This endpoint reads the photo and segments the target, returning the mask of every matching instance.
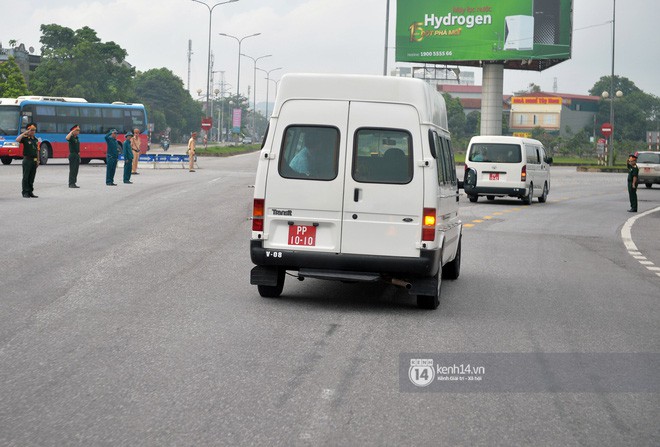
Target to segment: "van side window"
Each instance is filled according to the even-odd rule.
[[[457,178],[456,171],[455,160],[450,140],[444,139],[447,149],[447,155],[449,160],[449,164],[450,174],[448,179],[450,183],[455,184],[457,183]]]
[[[332,127],[310,126],[289,126],[285,132],[283,140],[279,165],[279,172],[282,177],[298,179],[323,180],[332,180],[337,177],[338,171],[339,129]]]
[[[412,138],[409,132],[401,130],[363,128],[356,131],[354,142],[352,174],[354,181],[368,183],[382,183],[403,184],[408,183],[412,180],[413,172]]]
[[[526,159],[527,163],[532,164],[539,164],[540,160],[538,156],[538,150],[534,147],[525,145],[526,151]]]
[[[438,175],[438,181],[439,185],[447,183],[455,183],[456,181],[455,165],[453,153],[449,140],[435,133],[436,149],[438,156],[436,160]]]
[[[436,155],[436,162],[437,170],[438,184],[441,185],[445,183],[446,179],[446,175],[445,160],[443,155],[443,151],[442,147],[441,138],[436,132],[432,132],[434,133],[434,140]]]

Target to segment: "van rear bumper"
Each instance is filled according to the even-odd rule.
[[[298,270],[302,268],[332,270],[351,272],[363,272],[394,275],[409,275],[417,277],[432,277],[437,273],[441,260],[441,250],[420,250],[420,257],[406,257],[363,255],[335,253],[325,253],[289,250],[273,250],[263,248],[263,240],[250,240],[250,253],[252,262],[258,266],[282,267],[288,270]]]
[[[525,197],[527,194],[527,189],[518,187],[485,187],[481,186],[473,187],[469,187],[465,186],[464,190],[467,195],[501,195],[515,197]]]

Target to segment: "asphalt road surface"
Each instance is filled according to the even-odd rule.
[[[629,218],[625,174],[577,173],[574,168],[555,168],[548,203],[525,206],[518,200],[470,203],[461,196],[461,216],[465,225],[461,276],[455,281],[444,281],[440,309],[421,311],[403,288],[287,278],[282,298],[264,300],[249,283],[249,220],[257,153],[227,158],[203,158],[196,173],[179,168],[154,169],[144,164],[132,185],[104,186],[105,165],[95,162],[81,167],[77,190],[67,188],[68,165],[53,161],[37,170],[34,200],[20,195],[20,163],[0,167],[0,192],[2,265],[0,281],[0,446],[125,445],[410,445],[621,445],[642,446],[660,445],[660,393],[640,387],[630,392],[594,391],[446,392],[430,389],[403,391],[402,354],[522,353],[541,358],[543,353],[600,353],[611,355],[660,352],[660,187],[639,189],[640,214],[628,227],[635,250],[624,243],[621,232]]]

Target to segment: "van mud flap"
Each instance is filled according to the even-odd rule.
[[[417,295],[434,296],[437,292],[437,284],[438,278],[432,277],[426,278],[415,278],[410,280],[411,287],[408,290],[410,295]]]
[[[256,266],[251,270],[250,275],[250,285],[277,286],[278,277],[279,269],[276,267],[270,267]]]

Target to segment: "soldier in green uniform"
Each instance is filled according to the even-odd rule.
[[[38,196],[34,195],[34,181],[38,164],[39,164],[38,157],[39,150],[38,147],[38,141],[35,136],[37,128],[35,123],[31,123],[27,125],[26,131],[20,134],[16,139],[16,141],[23,144],[23,157],[22,168],[23,172],[22,183],[22,194],[24,198],[37,198]]]
[[[637,166],[637,156],[634,154],[630,154],[628,162],[628,180],[627,178],[629,198],[631,207],[627,212],[637,212],[638,205],[637,200],[637,192],[639,168]]]
[[[80,159],[80,145],[79,138],[80,128],[77,124],[71,127],[69,134],[66,137],[69,147],[69,188],[80,188],[77,185],[77,177],[79,169]]]

